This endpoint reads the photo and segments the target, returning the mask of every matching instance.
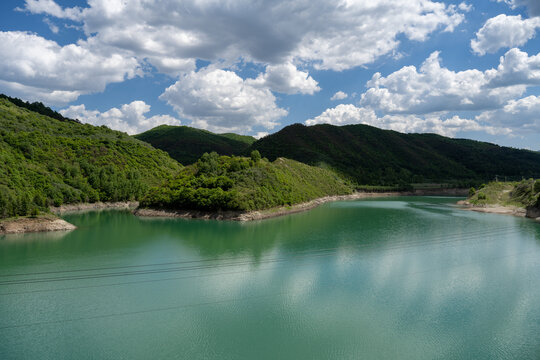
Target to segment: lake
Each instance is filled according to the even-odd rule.
[[[329,203],[304,213],[248,223],[174,219],[141,219],[121,210],[70,214],[63,218],[79,227],[73,232],[0,236],[0,359],[460,359],[540,359],[540,224],[529,219],[464,211],[455,207],[456,198],[420,197],[397,197]]]

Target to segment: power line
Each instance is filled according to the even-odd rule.
[[[0,330],[38,326],[57,324],[80,321],[101,319],[114,317],[135,315],[149,313],[166,311],[203,306],[242,301],[280,296],[289,294],[286,292],[282,292],[273,294],[230,299],[196,303],[190,304],[181,304],[172,306],[155,308],[141,310],[113,313],[75,318],[46,321],[22,324],[11,325],[0,327]],[[409,276],[423,273],[432,272],[436,270],[457,268],[478,262],[470,262],[466,263],[442,268],[425,270],[411,273],[402,274],[401,276]],[[486,260],[499,260],[503,258],[515,257],[530,252],[521,252],[499,257],[483,259]],[[536,263],[533,267],[540,265]]]
[[[188,260],[184,261],[166,262],[146,264],[102,267],[77,269],[59,270],[26,273],[4,274],[0,274],[0,277],[8,277],[31,276],[37,275],[60,274],[65,273],[86,272],[108,270],[112,270],[134,268],[148,267],[172,265],[181,265],[186,264],[207,262],[229,260],[234,260],[238,258],[236,257],[221,258],[218,257],[210,259]],[[496,229],[492,229],[486,232],[485,230],[479,230],[467,233],[467,235],[480,234],[486,234],[497,233],[500,231],[508,230],[517,228],[517,226],[507,227]],[[331,248],[327,248],[294,252],[293,253],[299,253],[317,251],[335,250],[340,247],[333,247]],[[458,234],[448,235],[441,238],[450,238],[456,236],[462,237],[463,233]],[[442,237],[433,237],[435,240]]]
[[[196,265],[161,269],[141,270],[110,273],[96,274],[87,274],[67,276],[41,278],[8,280],[0,282],[0,285],[12,285],[29,284],[47,282],[81,280],[142,275],[156,274],[172,272],[178,272],[209,269],[213,269],[254,264],[253,262],[246,260],[219,264]],[[297,252],[291,254],[302,258],[318,257],[332,255],[331,251],[339,249],[342,247],[336,247],[334,248],[320,249],[311,251]],[[407,248],[414,247],[419,243],[423,243],[423,240],[414,240],[416,241],[403,242],[395,246],[385,247],[385,250],[403,249]],[[430,241],[429,245],[438,245],[448,243],[454,243],[457,241],[451,236],[447,237],[441,237],[439,241]],[[513,233],[511,228],[505,228],[506,234],[497,229],[487,233],[482,231],[481,237],[485,237],[495,233],[498,235],[508,235]],[[262,264],[284,262],[290,259],[283,257],[281,258],[271,258],[259,262],[256,264]],[[372,245],[373,244],[347,247],[351,250],[357,249]],[[459,240],[464,241],[473,239],[477,236],[467,237],[462,236]],[[461,236],[457,233],[455,236]]]

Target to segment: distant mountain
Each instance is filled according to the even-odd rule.
[[[307,164],[330,167],[361,184],[389,185],[403,182],[446,181],[484,181],[498,177],[519,178],[540,177],[540,152],[515,149],[478,141],[449,138],[433,134],[406,134],[365,125],[332,126],[327,124],[311,126],[295,124],[286,127],[253,143],[249,150],[257,150],[271,161],[279,157],[290,158]]]
[[[194,163],[206,152],[210,152],[214,151],[222,155],[239,155],[244,153],[247,149],[255,140],[253,137],[234,134],[230,133],[222,134],[216,134],[209,131],[183,126],[176,126],[162,125],[135,136],[135,138],[149,143],[153,146],[167,152],[173,158],[185,165]]]
[[[64,118],[58,119],[43,115],[54,111],[39,103],[29,104],[17,99],[2,97],[0,101],[0,218],[27,214],[37,211],[48,211],[48,206],[69,203],[104,201],[135,200],[140,199],[149,187],[161,184],[164,180],[177,174],[182,167],[166,153],[121,132],[111,130],[104,126],[98,127]],[[40,112],[31,111],[34,105]]]

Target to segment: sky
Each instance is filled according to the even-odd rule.
[[[161,124],[186,125],[221,133],[232,132],[260,137],[294,123],[315,124],[365,124],[406,133],[435,133],[450,137],[475,139],[515,147],[540,151],[540,40],[540,0],[479,0],[475,1],[395,0],[342,0],[253,1],[235,0],[2,0],[0,4],[0,92],[29,101],[40,101],[66,116],[133,134],[139,133]]]

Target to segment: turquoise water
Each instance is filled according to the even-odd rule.
[[[87,212],[64,217],[79,228],[70,233],[48,233],[0,237],[0,359],[419,359],[540,359],[540,224],[527,219],[464,211],[454,208],[455,198],[400,197],[395,198],[329,203],[308,212],[256,222],[244,223],[173,219],[140,219],[122,211]]]

